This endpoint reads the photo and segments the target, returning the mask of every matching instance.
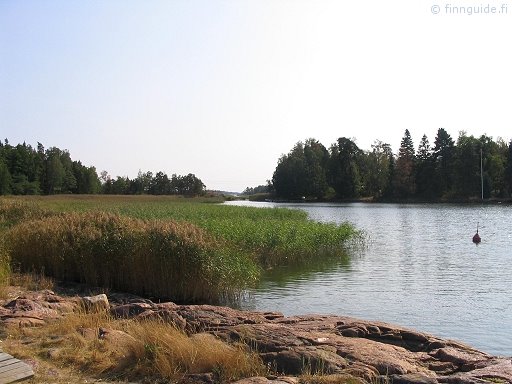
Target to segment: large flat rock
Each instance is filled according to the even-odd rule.
[[[246,342],[257,350],[264,362],[276,372],[277,377],[244,379],[240,383],[295,382],[294,377],[306,372],[326,374],[333,379],[350,377],[362,383],[374,383],[382,378],[401,384],[412,383],[423,384],[446,383],[512,383],[512,358],[492,356],[461,343],[395,325],[334,315],[311,315],[286,317],[276,312],[247,312],[226,307],[207,305],[179,305],[172,303],[156,303],[130,295],[112,294],[107,298],[103,296],[97,298],[102,305],[92,309],[99,310],[109,309],[113,316],[137,319],[161,319],[189,333],[208,332],[228,342]],[[0,319],[5,324],[37,326],[84,305],[84,298],[58,296],[50,291],[30,292],[4,303],[0,308]],[[88,297],[87,302],[94,302],[95,298]]]

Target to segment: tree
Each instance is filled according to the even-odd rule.
[[[46,193],[49,194],[61,193],[63,189],[64,185],[64,180],[66,173],[61,161],[60,156],[61,151],[57,147],[52,147],[46,151],[46,159],[47,157],[46,166]]]
[[[304,195],[309,197],[322,198],[325,196],[328,188],[326,167],[329,159],[329,154],[326,148],[316,140],[311,138],[307,140],[304,146],[304,156],[305,176],[306,180],[305,185]]]
[[[484,179],[484,197],[503,197],[506,193],[506,187],[505,176],[507,151],[508,149],[506,143],[501,140],[495,141],[490,137],[486,135],[482,135],[479,139],[482,147],[483,157]]]
[[[170,193],[179,195],[192,196],[202,195],[206,192],[206,187],[202,181],[193,174],[189,173],[188,175],[184,176],[179,176],[175,174],[171,175],[170,186]]]
[[[193,174],[190,173],[182,178],[182,189],[180,194],[187,196],[196,196],[205,194],[206,187],[202,181]]]
[[[390,145],[377,139],[371,147],[373,149],[363,154],[359,167],[362,181],[362,194],[365,196],[371,196],[375,198],[379,198],[382,197],[387,187],[389,181],[390,159],[392,156],[392,151]]]
[[[435,166],[432,149],[426,135],[423,135],[417,150],[416,159],[415,171],[416,191],[416,195],[423,198],[434,198],[434,189],[432,183],[432,181],[435,176]]]
[[[406,129],[404,133],[395,166],[395,171],[393,181],[393,189],[395,197],[402,198],[408,198],[414,195],[416,186],[415,183],[415,171],[414,167],[415,159],[415,153],[413,143],[408,129]]]
[[[84,167],[80,161],[73,161],[72,166],[73,170],[73,174],[76,181],[76,187],[72,191],[73,193],[84,194],[94,194],[99,192],[101,188],[100,180],[99,179],[95,167]]]
[[[6,164],[4,160],[1,156],[0,158],[0,195],[5,195],[11,193],[11,182],[12,182],[10,173]]]
[[[512,192],[512,140],[511,140],[508,145],[508,149],[506,157],[506,163],[504,177],[505,185],[507,189],[507,193],[509,197]]]
[[[140,170],[139,170],[137,178],[130,182],[130,194],[147,194],[149,191],[151,183],[153,176],[152,172],[149,171],[144,173]]]
[[[299,198],[306,195],[306,170],[304,154],[304,146],[302,142],[298,142],[290,152],[288,155],[282,155],[279,160],[272,178],[272,184],[278,196],[290,199]]]
[[[242,195],[251,195],[258,194],[269,193],[270,191],[270,187],[267,183],[267,185],[259,185],[255,187],[246,187],[242,193]]]
[[[72,193],[76,191],[77,187],[77,181],[75,176],[73,172],[73,162],[69,153],[66,149],[65,151],[60,151],[60,158],[62,165],[64,169],[64,177],[62,189],[62,193]]]
[[[167,175],[159,170],[151,181],[150,187],[148,192],[155,195],[165,195],[170,194],[171,190],[171,182]]]
[[[278,196],[290,199],[295,199],[303,197],[323,198],[327,193],[329,186],[327,180],[327,167],[329,160],[329,152],[321,143],[311,137],[304,142],[306,143],[298,142],[288,154],[280,157],[272,178],[271,186],[275,191]]]
[[[472,197],[479,197],[481,193],[480,156],[480,151],[482,148],[482,143],[473,136],[467,136],[466,132],[460,131],[455,150],[455,156],[453,165],[454,175],[454,193],[458,196],[463,198]]]
[[[131,182],[129,178],[127,177],[123,177],[117,176],[117,178],[116,179],[112,181],[111,189],[111,193],[117,195],[130,194],[130,188]]]
[[[361,189],[361,182],[358,163],[362,152],[353,141],[344,137],[340,137],[337,142],[330,147],[330,155],[328,171],[328,177],[330,185],[334,188],[337,197],[342,198],[351,198],[358,197]]]
[[[453,163],[455,152],[454,141],[444,128],[439,128],[437,134],[434,145],[433,157],[436,169],[433,184],[436,197],[440,197],[451,194],[453,189]]]
[[[45,147],[38,141],[37,146],[36,158],[35,158],[37,170],[37,177],[39,184],[41,192],[44,193],[48,190],[47,183],[47,179],[46,160],[47,162]]]

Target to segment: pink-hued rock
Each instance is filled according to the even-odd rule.
[[[294,384],[298,382],[296,376],[306,373],[321,373],[334,381],[349,377],[357,382],[370,383],[383,379],[390,380],[395,384],[476,383],[489,382],[512,383],[512,359],[492,356],[458,342],[439,338],[432,335],[381,322],[367,321],[343,316],[313,315],[286,317],[277,312],[251,312],[210,305],[179,305],[172,303],[156,303],[131,295],[114,294],[109,298],[97,298],[102,309],[108,304],[113,317],[135,319],[159,319],[183,330],[190,335],[201,332],[209,333],[229,343],[243,341],[257,350],[264,363],[280,376],[250,378],[239,380],[238,384]],[[83,298],[59,296],[50,291],[30,292],[0,305],[0,319],[4,325],[30,326],[39,325],[60,317],[63,313],[83,308]],[[101,330],[84,330],[84,335],[95,335],[106,340],[126,340],[132,336],[117,331]],[[208,381],[208,375],[197,375],[188,379]]]

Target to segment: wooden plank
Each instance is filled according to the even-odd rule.
[[[7,367],[12,364],[17,362],[20,360],[14,359],[11,355],[10,359],[1,361],[0,364],[0,372],[6,370],[5,367]]]
[[[0,352],[0,384],[7,384],[27,379],[34,376],[34,373],[31,367],[27,364],[3,352]]]
[[[25,364],[23,363],[26,366],[18,366],[18,368],[8,371],[4,373],[0,374],[0,384],[7,384],[23,380],[30,378],[34,376],[32,369]],[[28,371],[27,368],[28,367]]]
[[[2,352],[0,354],[0,362],[6,360],[8,360],[14,358],[10,355]]]
[[[4,365],[0,367],[0,376],[5,373],[10,371],[13,370],[17,369],[21,367],[27,367],[27,364],[24,363],[16,359],[12,359],[9,364]]]

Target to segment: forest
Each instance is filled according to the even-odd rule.
[[[56,147],[51,147],[47,149],[39,142],[35,148],[25,143],[14,146],[10,145],[7,138],[4,143],[0,142],[0,195],[37,195],[70,194],[142,194],[165,195],[202,195],[205,191],[205,186],[202,181],[193,174],[182,176],[174,174],[170,177],[162,171],[156,173],[139,171],[138,175],[135,179],[119,176],[112,178],[106,171],[102,171],[99,176],[94,166],[84,166],[80,161],[72,160],[70,153],[66,150],[62,150]]]
[[[409,130],[405,130],[398,153],[394,154],[390,145],[379,140],[375,141],[370,150],[361,150],[352,139],[341,137],[328,149],[313,138],[297,143],[290,152],[280,158],[269,185],[278,198],[291,199],[348,199],[369,198],[386,201],[407,201],[474,200],[485,198],[510,198],[512,191],[512,141],[508,144],[501,139],[495,141],[485,134],[477,138],[462,131],[455,142],[445,129],[439,128],[432,146],[424,134],[416,151]]]
[[[439,128],[432,146],[424,134],[416,150],[409,131],[405,130],[398,152],[394,153],[388,143],[376,140],[369,151],[360,149],[352,138],[340,137],[328,149],[314,138],[295,144],[291,151],[279,159],[269,185],[246,189],[243,194],[251,194],[269,191],[280,199],[311,199],[324,200],[369,198],[384,201],[408,201],[473,200],[493,198],[502,199],[512,197],[512,143],[484,135],[477,138],[462,131],[455,142],[445,129]],[[79,194],[126,194],[177,195],[195,196],[205,194],[206,186],[194,174],[169,176],[161,171],[156,173],[140,171],[134,180],[124,176],[111,177],[106,170],[98,173],[94,167],[84,166],[80,161],[72,160],[69,151],[53,147],[46,149],[40,142],[35,149],[25,143],[12,146],[6,138],[4,143],[0,142],[0,194],[26,195]]]

